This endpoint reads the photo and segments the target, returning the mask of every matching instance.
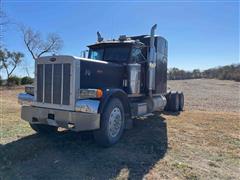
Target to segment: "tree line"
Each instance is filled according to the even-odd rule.
[[[240,64],[231,64],[233,65],[228,65],[209,69],[201,71],[199,69],[195,69],[192,71],[187,71],[176,68],[170,68],[168,71],[168,79],[170,80],[174,80],[193,79],[206,78],[211,79],[230,80],[232,80],[240,82]]]
[[[34,78],[28,77],[30,76],[19,77],[15,75],[13,75],[9,77],[9,78],[5,80],[3,80],[0,75],[0,86],[6,85],[9,86],[13,86],[26,85],[30,85],[34,83]]]
[[[211,79],[230,80],[232,80],[240,82],[240,64],[231,64],[233,65],[228,65],[220,67],[212,68],[202,71],[198,69],[192,70],[194,71],[189,71],[181,70],[177,68],[170,68],[168,71],[168,79],[171,80],[175,80],[194,79],[198,79],[202,78]],[[12,75],[14,76],[11,75],[12,69],[10,73],[8,71],[8,77],[4,84],[0,75],[0,85],[5,84],[10,86],[13,85],[19,85],[32,84],[34,80],[30,77],[26,76],[22,78]],[[16,51],[12,54],[16,56]],[[17,57],[23,57],[19,55],[18,55]],[[15,69],[15,66],[13,66],[13,69]],[[18,61],[13,61],[16,62],[20,62]]]

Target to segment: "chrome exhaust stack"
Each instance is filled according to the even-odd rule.
[[[152,97],[152,91],[155,90],[155,77],[156,61],[156,52],[154,43],[155,41],[155,31],[157,27],[157,24],[155,24],[151,29],[150,46],[150,50],[148,58],[148,84],[149,96]]]

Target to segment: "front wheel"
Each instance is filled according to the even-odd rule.
[[[109,101],[109,102],[101,115],[101,119],[100,128],[99,130],[94,131],[94,137],[97,143],[101,145],[101,146],[108,147],[116,143],[121,137],[123,133],[125,121],[125,117],[124,110],[122,103],[119,99],[115,98],[114,98]]]

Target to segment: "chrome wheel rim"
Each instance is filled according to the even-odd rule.
[[[110,114],[109,121],[109,135],[112,137],[116,137],[119,133],[121,129],[122,123],[122,117],[121,110],[117,107],[115,107]]]

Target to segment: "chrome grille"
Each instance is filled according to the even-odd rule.
[[[70,103],[70,81],[71,67],[70,63],[65,63],[61,64],[38,64],[37,67],[37,102],[41,102],[45,103],[56,104],[69,105]]]
[[[54,64],[54,71],[53,75],[54,79],[53,86],[53,104],[61,104],[61,98],[58,97],[61,97],[62,77],[62,64]]]

